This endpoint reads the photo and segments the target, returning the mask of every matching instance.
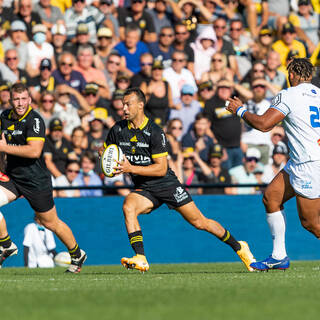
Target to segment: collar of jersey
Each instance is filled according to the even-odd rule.
[[[149,120],[148,117],[145,116],[143,121],[141,125],[139,127],[140,130],[143,130],[147,124]],[[129,121],[128,122],[128,126],[129,130],[133,129]]]
[[[30,112],[32,109],[32,108],[30,105],[27,111],[27,112],[23,115],[24,116],[17,121],[22,121]],[[13,110],[11,110],[8,117],[10,120],[12,118]]]

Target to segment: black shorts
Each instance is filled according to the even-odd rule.
[[[39,191],[37,190],[31,190],[16,183],[11,179],[7,182],[0,181],[0,185],[15,194],[18,199],[21,195],[25,197],[34,211],[39,212],[44,212],[48,211],[54,207],[54,203],[53,196],[51,188]]]
[[[188,191],[177,181],[177,184],[170,185],[165,188],[157,189],[159,188],[149,189],[138,189],[131,191],[141,195],[152,201],[155,209],[159,207],[164,203],[170,208],[168,209],[174,209],[180,207],[193,201]]]

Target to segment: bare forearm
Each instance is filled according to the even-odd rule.
[[[244,121],[252,127],[258,130],[263,132],[267,132],[271,130],[273,127],[268,124],[263,117],[249,112],[245,112],[243,116]]]
[[[5,149],[6,150],[0,150],[1,151],[5,152],[7,154],[16,156],[20,157],[29,158],[39,158],[41,154],[42,148],[40,151],[39,149],[29,145],[20,145],[16,146],[12,145],[7,145]]]

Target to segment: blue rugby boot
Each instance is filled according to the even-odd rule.
[[[272,258],[271,254],[269,257],[262,261],[254,262],[250,264],[250,268],[251,267],[256,270],[261,271],[267,271],[272,269],[275,270],[285,270],[289,268],[290,266],[290,260],[288,256],[283,259],[279,260]]]

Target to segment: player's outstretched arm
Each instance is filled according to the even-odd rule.
[[[233,98],[229,98],[226,102],[226,109],[233,114],[238,116],[244,119],[244,121],[252,127],[260,131],[265,132],[269,131],[276,125],[284,119],[285,115],[279,111],[273,108],[269,108],[263,115],[257,115],[247,111],[242,102],[239,98],[235,97]]]

